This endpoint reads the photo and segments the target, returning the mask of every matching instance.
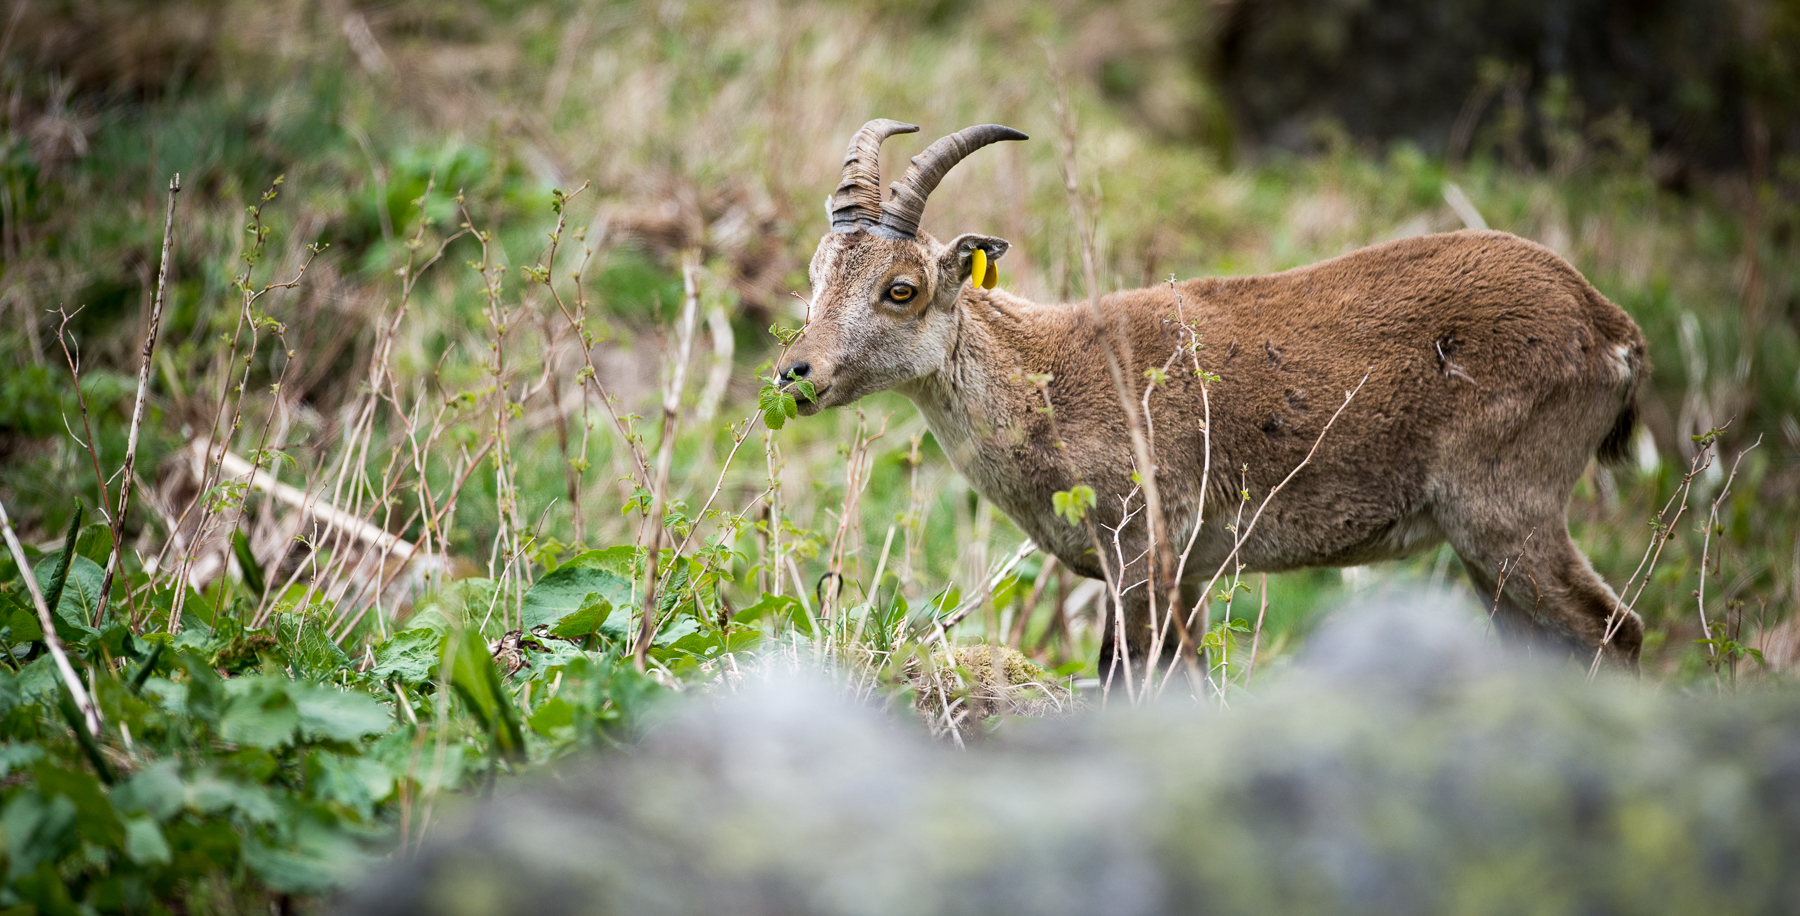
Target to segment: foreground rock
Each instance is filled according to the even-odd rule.
[[[345,902],[342,913],[678,914],[1341,913],[1791,913],[1800,898],[1800,694],[1692,698],[1498,655],[1490,642],[1440,599],[1412,599],[1400,606],[1349,613],[1311,638],[1317,650],[1261,696],[1218,713],[1177,707],[1014,724],[972,751],[957,751],[867,711],[846,707],[817,685],[772,684],[667,725],[636,751],[600,759],[585,772],[498,799]]]

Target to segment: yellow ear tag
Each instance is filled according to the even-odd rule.
[[[981,284],[984,289],[994,289],[998,283],[998,269],[997,264],[990,265],[983,283]]]
[[[970,282],[973,287],[982,287],[987,274],[987,262],[985,250],[980,248],[975,248],[972,253]]]

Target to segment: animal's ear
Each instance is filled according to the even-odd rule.
[[[1001,238],[972,234],[964,234],[951,241],[946,249],[941,265],[944,272],[952,277],[958,286],[965,280],[971,281],[977,286],[993,288],[996,283],[997,271],[995,266],[1010,248],[1010,243]],[[984,274],[979,277],[973,275],[978,268]],[[975,255],[979,250],[980,258]]]

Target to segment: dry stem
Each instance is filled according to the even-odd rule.
[[[158,277],[149,323],[141,353],[141,363],[120,486],[119,500],[112,518],[112,544],[97,601],[97,612],[104,612],[123,549],[123,527],[130,503],[139,435],[144,413],[150,373],[164,304],[168,268],[172,244],[172,229],[176,195],[181,189],[179,172],[170,180]],[[136,633],[139,623],[134,610],[129,628]]]
[[[77,707],[81,712],[90,734],[99,736],[101,723],[100,714],[70,662],[55,627],[55,622],[3,504],[0,502],[0,528],[3,532],[8,547],[26,584],[36,610],[43,637],[58,670]]]

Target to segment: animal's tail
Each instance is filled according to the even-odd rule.
[[[1602,464],[1615,466],[1624,464],[1629,456],[1629,450],[1637,419],[1637,397],[1635,389],[1615,418],[1613,426],[1601,443],[1597,451],[1597,457]]]
[[[1620,406],[1609,431],[1602,440],[1597,450],[1597,456],[1600,462],[1607,465],[1621,465],[1627,460],[1638,417],[1638,402],[1641,390],[1650,373],[1644,342],[1640,332],[1632,325],[1627,342],[1613,344],[1613,367],[1616,372]]]

